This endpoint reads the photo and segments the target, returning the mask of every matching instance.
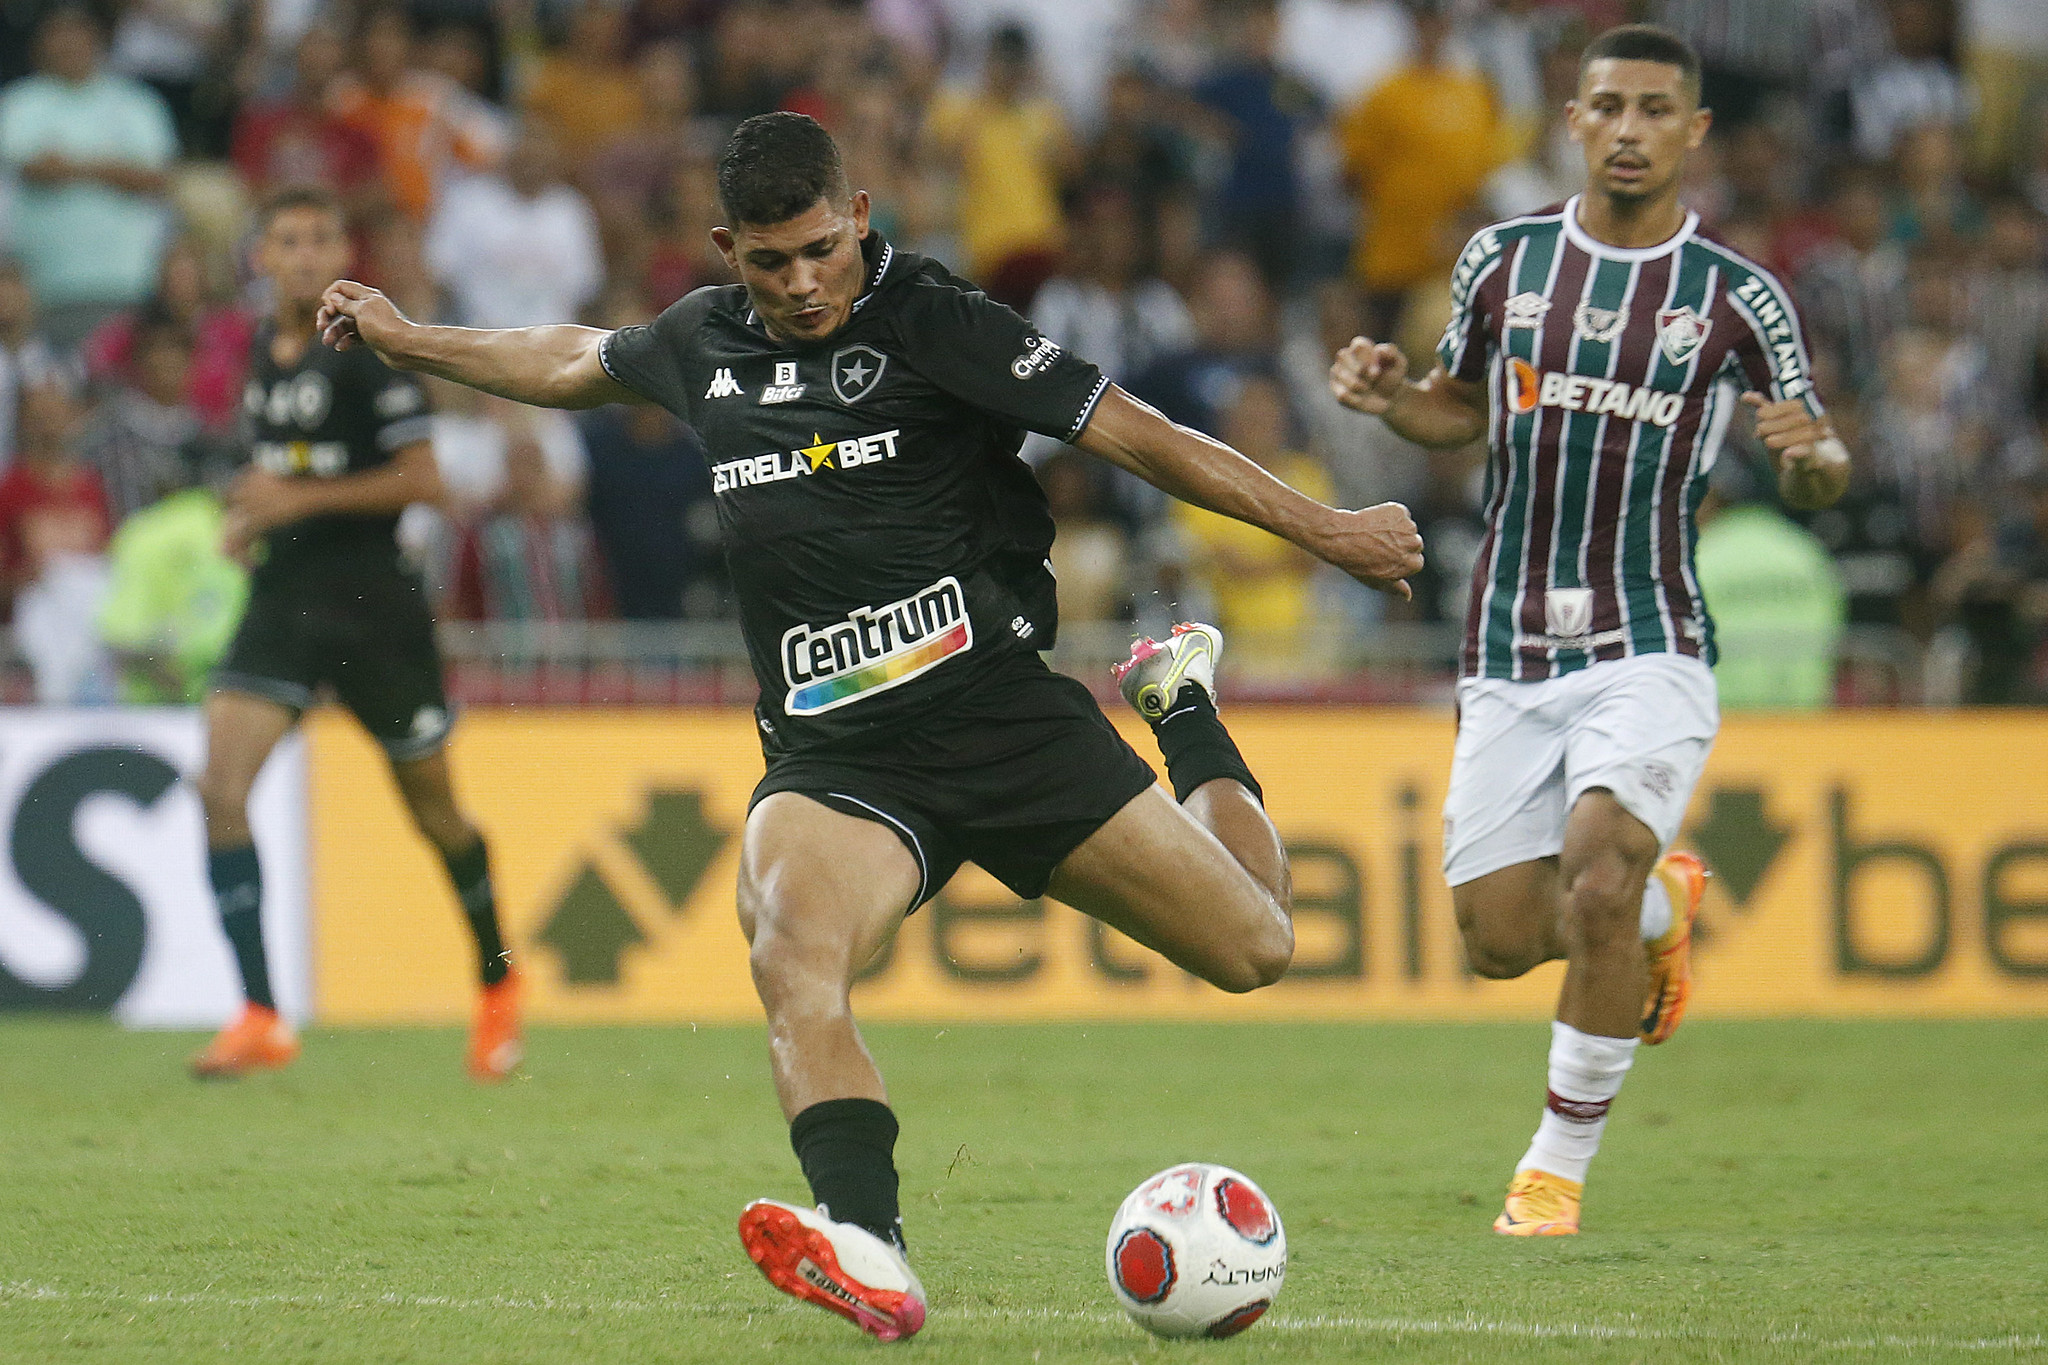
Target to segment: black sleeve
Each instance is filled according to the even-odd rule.
[[[961,401],[1010,423],[1058,440],[1071,441],[1081,433],[1108,383],[1097,366],[1061,348],[1013,310],[962,284],[920,281],[910,285],[897,325],[896,346],[911,368]]]
[[[649,325],[624,327],[609,334],[600,345],[600,360],[609,377],[632,391],[688,421],[689,390],[683,371],[683,359],[711,305],[714,286],[695,291],[669,306]]]

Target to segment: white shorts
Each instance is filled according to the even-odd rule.
[[[1502,868],[1560,854],[1568,812],[1587,790],[1606,788],[1667,847],[1676,836],[1718,730],[1719,712],[1714,676],[1705,663],[1684,655],[1660,653],[1595,664],[1557,678],[1528,683],[1480,677],[1458,683],[1459,727],[1444,815],[1444,868],[1452,887]]]

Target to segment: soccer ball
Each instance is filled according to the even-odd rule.
[[[1228,1167],[1190,1162],[1164,1170],[1141,1184],[1121,1205],[1113,1221],[1106,1246],[1107,1275],[1118,1300],[1132,1320],[1161,1337],[1230,1337],[1250,1326],[1271,1306],[1283,1283],[1287,1262],[1286,1239],[1277,1208],[1251,1180]]]

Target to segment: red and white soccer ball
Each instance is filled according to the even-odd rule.
[[[1121,1204],[1110,1230],[1106,1251],[1108,1277],[1120,1304],[1135,1322],[1161,1337],[1228,1337],[1249,1328],[1271,1305],[1283,1284],[1287,1262],[1286,1240],[1278,1210],[1256,1184],[1235,1170],[1213,1164],[1189,1163],[1167,1169],[1145,1181]]]

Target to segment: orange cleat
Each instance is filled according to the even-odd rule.
[[[1496,1233],[1511,1236],[1547,1236],[1574,1235],[1579,1232],[1583,1184],[1539,1170],[1527,1169],[1516,1173],[1508,1193],[1504,1209],[1492,1227]]]
[[[300,1045],[292,1028],[272,1008],[247,1003],[238,1017],[226,1027],[190,1063],[193,1074],[200,1079],[232,1079],[254,1070],[283,1068],[299,1055]]]
[[[739,1235],[746,1251],[772,1285],[791,1296],[839,1314],[883,1342],[909,1338],[921,1329],[927,1316],[924,1289],[898,1247],[853,1224],[833,1221],[822,1212],[763,1198],[747,1205],[739,1219]]]
[[[505,1079],[522,1061],[524,1054],[519,1015],[520,976],[515,969],[496,984],[483,987],[480,993],[466,1059],[466,1069],[471,1078],[479,1082],[492,1083]]]
[[[1663,883],[1673,907],[1672,924],[1663,936],[1644,943],[1651,977],[1638,1037],[1646,1045],[1662,1044],[1674,1033],[1684,1016],[1691,991],[1691,957],[1693,928],[1701,905],[1708,872],[1700,858],[1689,851],[1673,851],[1661,859],[1651,874]]]

